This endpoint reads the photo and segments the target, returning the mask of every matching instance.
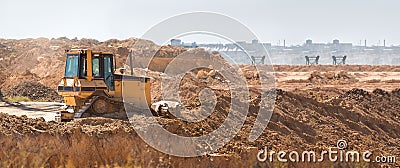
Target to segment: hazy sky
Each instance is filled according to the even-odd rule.
[[[284,38],[289,45],[302,43],[309,38],[316,42],[330,42],[334,39],[338,39],[344,42],[351,42],[358,44],[366,38],[369,45],[377,45],[380,39],[382,45],[385,38],[388,45],[400,44],[400,25],[398,17],[400,16],[400,0],[394,0],[259,0],[218,0],[187,0],[183,1],[175,0],[161,1],[149,0],[144,1],[126,0],[70,0],[66,1],[56,0],[0,0],[0,38],[57,37],[66,36],[70,38],[76,37],[95,38],[101,40],[106,40],[112,38],[125,39],[129,37],[140,37],[152,26],[169,17],[187,12],[200,11],[207,11],[220,13],[234,18],[245,24],[258,36],[261,41],[277,44],[280,39],[282,45]]]

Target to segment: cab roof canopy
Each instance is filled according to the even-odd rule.
[[[91,53],[94,54],[105,54],[109,55],[108,54],[112,55],[114,53],[109,52],[105,52],[93,51],[91,49],[73,49],[69,50],[66,50],[64,51],[68,54],[84,54],[88,51],[92,51]]]

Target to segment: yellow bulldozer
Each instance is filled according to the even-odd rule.
[[[96,52],[89,49],[73,49],[66,51],[66,63],[64,76],[58,86],[58,93],[64,97],[65,106],[60,109],[56,116],[56,121],[69,121],[78,118],[89,117],[94,116],[121,119],[127,119],[127,115],[124,106],[124,101],[133,102],[133,106],[142,107],[151,107],[150,86],[150,78],[146,77],[133,76],[133,69],[130,74],[125,73],[126,69],[122,68],[116,69],[116,61],[113,53],[105,52]],[[131,53],[130,58],[132,57]]]

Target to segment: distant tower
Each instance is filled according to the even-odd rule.
[[[285,49],[286,45],[286,40],[284,40],[283,42],[283,46]]]
[[[365,47],[367,47],[367,40],[365,38],[365,42],[363,43],[365,43]]]
[[[171,39],[171,45],[174,46],[181,46],[182,45],[182,41],[179,39]]]
[[[384,42],[383,43],[385,48],[386,46],[386,40],[384,38]]]
[[[312,40],[311,39],[307,39],[309,40],[306,40],[306,45],[311,45],[312,44]]]
[[[333,41],[334,46],[335,45],[339,45],[340,41],[336,39],[334,40]]]

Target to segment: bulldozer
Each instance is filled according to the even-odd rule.
[[[124,106],[124,101],[132,102],[130,105],[140,108],[148,108],[151,106],[150,87],[150,78],[147,77],[133,76],[132,67],[130,75],[126,73],[124,68],[116,68],[116,59],[113,53],[107,52],[96,52],[89,49],[72,49],[66,51],[66,61],[64,77],[62,77],[57,89],[59,95],[63,96],[65,105],[60,108],[56,116],[56,120],[61,122],[70,121],[77,118],[94,117],[102,117],[120,119],[127,119],[127,115]],[[129,58],[132,65],[132,56],[130,52]]]

